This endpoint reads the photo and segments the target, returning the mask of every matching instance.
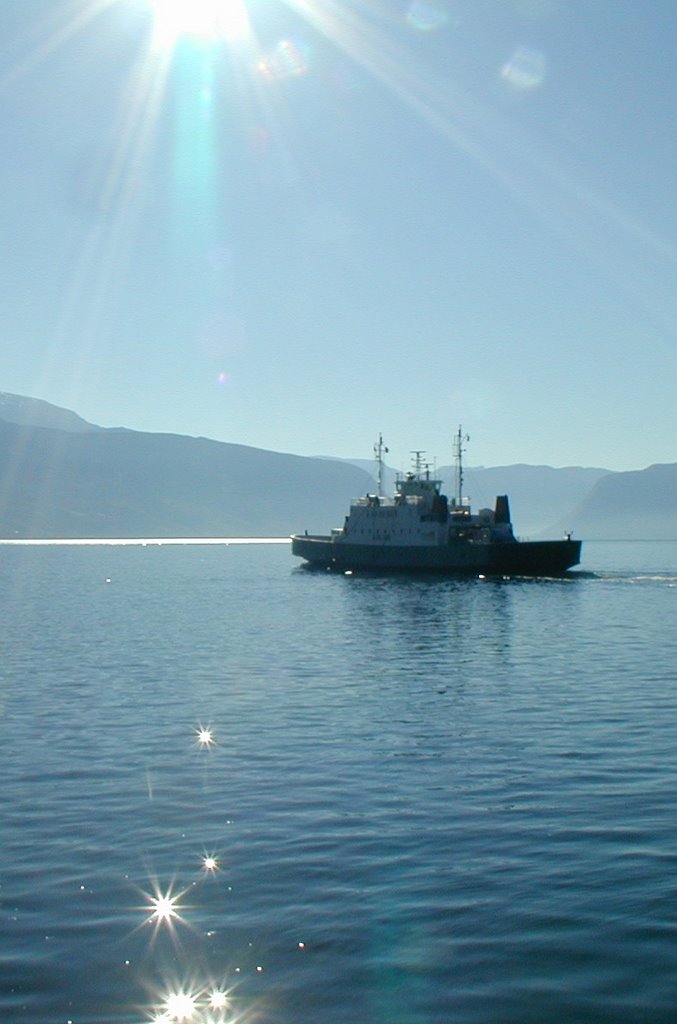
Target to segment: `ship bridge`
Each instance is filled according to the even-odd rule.
[[[432,479],[427,475],[422,477],[421,474],[409,473],[402,479],[397,480],[395,484],[396,494],[406,498],[410,497],[423,499],[427,499],[431,502],[439,493],[443,481]]]

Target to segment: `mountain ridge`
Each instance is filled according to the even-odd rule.
[[[600,478],[569,516],[578,535],[588,539],[669,540],[677,539],[677,463],[655,463],[645,469],[613,473]],[[555,529],[564,527],[564,519],[555,523]]]
[[[87,421],[74,412],[43,400],[6,392],[0,392],[0,419],[20,425],[60,429],[70,432],[86,432],[106,429]]]
[[[52,538],[286,536],[294,529],[330,529],[336,508],[343,508],[353,492],[362,493],[369,488],[370,478],[356,468],[314,464],[314,460],[200,438],[119,430],[71,433],[62,430],[13,424],[0,420],[0,535],[4,538]]]
[[[0,538],[57,538],[283,536],[304,530],[325,533],[341,523],[352,499],[376,488],[368,461],[294,455],[201,437],[100,427],[44,401],[0,392]],[[657,463],[643,470],[612,472],[596,467],[549,467],[519,463],[509,466],[467,468],[465,476],[475,507],[493,506],[496,493],[509,494],[517,534],[552,537],[570,530],[585,539],[677,538],[677,463]],[[446,466],[437,471],[448,494],[455,493],[454,468]],[[386,492],[392,491],[395,471],[386,470]]]

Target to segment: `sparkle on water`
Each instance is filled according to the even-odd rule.
[[[169,892],[150,898],[150,902],[154,909],[149,919],[160,922],[165,921],[169,921],[174,918],[179,918],[179,914],[177,909],[179,896],[177,895],[173,896]]]
[[[165,1008],[171,1020],[179,1022],[192,1020],[197,1009],[195,997],[189,993],[180,991],[169,996],[166,1001]]]
[[[187,890],[176,891],[172,884],[165,891],[161,890],[157,882],[153,880],[153,888],[152,893],[144,893],[146,904],[144,909],[148,915],[146,923],[153,924],[156,936],[160,928],[167,928],[173,935],[175,923],[184,923],[182,912],[185,908],[181,901]]]
[[[158,1003],[149,1013],[151,1024],[177,1024],[193,1021],[197,1024],[227,1024],[235,1024],[236,1019],[241,1022],[245,1019],[241,1016],[233,1017],[229,991],[224,987],[218,987],[214,984],[203,986],[184,983],[176,983],[159,996]]]
[[[220,990],[213,990],[209,996],[209,1009],[225,1009],[228,1004],[227,992]]]
[[[211,746],[216,742],[211,728],[200,725],[195,731],[196,732],[198,747],[207,748]]]

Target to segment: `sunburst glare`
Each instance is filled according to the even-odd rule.
[[[674,259],[674,246],[591,188],[587,188],[547,157],[499,109],[474,97],[449,74],[436,74],[410,43],[436,31],[452,31],[455,21],[445,0],[410,0],[402,3],[400,24],[416,31],[400,38],[389,30],[390,21],[379,14],[388,4],[333,0],[279,0],[279,4],[254,4],[253,0],[70,0],[54,5],[49,17],[35,23],[32,47],[0,76],[3,85],[27,74],[77,37],[111,29],[118,8],[123,26],[131,9],[145,10],[145,44],[131,50],[126,80],[122,79],[109,137],[114,140],[97,153],[87,177],[87,197],[98,215],[90,220],[55,318],[53,341],[40,376],[49,380],[66,360],[72,368],[75,390],[98,365],[117,299],[135,250],[137,226],[146,202],[160,202],[165,185],[171,217],[171,257],[193,267],[215,239],[225,204],[233,199],[223,185],[224,138],[236,136],[223,130],[223,113],[236,103],[263,139],[282,136],[284,125],[275,88],[323,69],[313,37],[322,36],[455,148],[562,235],[594,258],[603,228],[632,238],[656,257]],[[506,86],[525,98],[542,89],[550,63],[548,53],[522,46],[495,72]],[[253,26],[272,9],[277,23],[285,7],[290,17],[259,46]],[[196,302],[216,305],[208,274],[195,277]],[[219,93],[221,63],[228,63],[238,89]],[[167,123],[172,144],[170,161],[154,164]],[[618,273],[601,251],[598,258],[610,273]],[[213,46],[213,42],[238,40],[238,46]],[[72,351],[72,338],[80,338],[78,351]],[[274,87],[261,90],[262,79]]]
[[[181,992],[170,994],[167,999],[165,1005],[165,1012],[172,1021],[181,1022],[193,1020],[197,1007],[195,996],[188,992]]]
[[[164,892],[155,881],[153,884],[153,893],[143,892],[146,903],[143,909],[147,915],[147,923],[153,925],[156,933],[161,928],[165,927],[173,934],[176,923],[185,923],[182,913],[186,908],[181,902],[187,890],[176,891],[171,884]]]
[[[176,980],[162,991],[156,991],[156,1005],[149,1011],[151,1024],[179,1024],[191,1021],[201,1024],[235,1024],[249,1019],[248,1014],[236,1013],[233,1008],[232,989],[222,981],[217,982],[213,979],[208,983],[199,982],[192,978],[185,978]]]
[[[150,899],[154,909],[151,915],[151,920],[166,921],[179,916],[176,908],[177,904],[177,897],[172,897],[168,895],[161,895]]]
[[[228,1006],[228,999],[227,994],[225,991],[214,989],[209,995],[209,1000],[208,1004],[210,1009],[215,1010],[225,1010]]]
[[[211,728],[200,725],[195,731],[197,744],[201,748],[210,748],[216,741]]]
[[[244,0],[148,0],[153,11],[156,41],[166,45],[174,45],[181,36],[190,35],[210,39],[234,39],[245,36],[249,30],[249,20]]]

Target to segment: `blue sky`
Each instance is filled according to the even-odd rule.
[[[103,425],[198,435],[292,453],[366,457],[381,430],[395,465],[405,465],[412,447],[448,463],[457,424],[470,433],[469,464],[543,463],[628,469],[677,460],[674,393],[677,376],[677,228],[674,196],[677,161],[677,4],[666,0],[220,0],[226,16],[219,32],[208,0],[163,0],[138,0],[6,0],[0,7],[0,203],[4,241],[0,256],[0,390],[41,397]]]

